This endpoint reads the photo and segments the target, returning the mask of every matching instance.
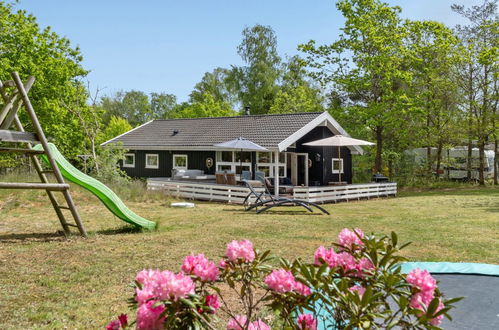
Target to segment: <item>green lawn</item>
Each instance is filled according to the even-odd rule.
[[[149,268],[179,270],[182,257],[190,253],[204,253],[214,258],[224,253],[226,243],[231,240],[246,238],[252,240],[259,249],[272,249],[275,254],[291,258],[296,257],[311,258],[317,246],[328,244],[343,227],[358,227],[366,231],[382,234],[397,231],[400,241],[413,241],[403,254],[412,260],[485,262],[499,264],[499,188],[476,188],[406,193],[400,193],[400,197],[326,205],[332,216],[305,213],[299,208],[285,208],[263,215],[242,212],[242,206],[199,202],[194,209],[169,209],[169,201],[161,196],[144,196],[126,201],[129,207],[137,213],[159,223],[159,231],[150,233],[131,232],[124,223],[113,216],[90,193],[74,188],[73,195],[90,236],[87,240],[76,237],[66,240],[53,234],[60,226],[47,198],[42,192],[12,191],[0,191],[0,316],[0,328],[101,328],[113,317],[128,310],[126,300],[133,293],[128,285],[140,269]]]

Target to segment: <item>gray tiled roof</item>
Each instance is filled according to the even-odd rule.
[[[155,120],[104,143],[121,142],[127,148],[152,146],[161,147],[210,147],[217,143],[220,143],[240,137],[248,139],[266,148],[275,148],[281,142],[301,128],[322,114],[321,112],[309,113],[243,116],[162,120]],[[175,135],[174,131],[179,131]]]

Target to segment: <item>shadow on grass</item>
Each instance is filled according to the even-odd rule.
[[[62,241],[66,239],[66,236],[61,232],[59,231],[54,233],[16,233],[0,235],[0,242],[5,243],[12,243],[28,241],[37,242],[43,242]]]
[[[273,215],[306,215],[304,214],[312,215],[322,215],[322,213],[314,212],[313,213],[306,210],[286,210],[288,211],[282,210],[277,210],[277,208],[272,208],[274,209],[269,209],[269,210],[259,214],[257,214],[254,210],[246,211],[243,209],[238,210],[230,209],[223,209],[223,211],[242,214],[255,215],[266,215],[264,214]],[[285,208],[284,206],[281,208]]]
[[[145,231],[142,228],[134,226],[125,226],[118,228],[101,230],[93,232],[92,233],[94,234],[105,235],[109,235],[128,234],[141,233]]]

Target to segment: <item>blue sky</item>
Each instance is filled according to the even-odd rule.
[[[68,37],[74,45],[79,45],[84,57],[84,67],[92,72],[87,76],[92,88],[105,88],[103,92],[108,94],[120,90],[141,90],[147,92],[165,92],[175,94],[181,102],[186,100],[193,87],[201,78],[204,73],[218,67],[228,67],[242,63],[235,49],[240,42],[242,28],[256,24],[270,25],[275,31],[278,39],[278,48],[281,56],[298,54],[297,45],[313,39],[320,43],[329,43],[335,40],[343,23],[343,18],[335,8],[333,0],[254,0],[250,1],[234,0],[143,0],[88,0],[82,1],[60,0],[21,0],[17,7],[36,15],[41,26],[50,26],[60,35]],[[463,22],[450,8],[451,4],[458,3],[467,6],[481,3],[481,0],[389,0],[388,3],[402,7],[402,16],[413,19],[430,19],[443,22],[450,26]]]

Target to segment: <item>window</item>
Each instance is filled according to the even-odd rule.
[[[332,161],[332,171],[333,175],[334,173],[338,174],[339,173],[343,174],[344,173],[343,164],[343,159],[339,158],[333,158]]]
[[[177,154],[178,155],[173,155],[173,168],[176,169],[187,169],[188,161],[187,163],[188,158],[187,155],[183,155]]]
[[[135,154],[131,153],[128,153],[124,155],[123,163],[123,167],[132,168],[136,167],[135,166]]]
[[[220,171],[232,171],[232,166],[230,165],[218,165],[217,170]]]
[[[231,151],[220,151],[222,152],[217,152],[217,162],[232,162],[233,160],[233,152]]]
[[[235,161],[236,163],[240,162],[241,157],[241,153],[242,155],[242,162],[245,163],[250,163],[251,161],[251,152],[247,152],[243,151],[242,153],[240,151],[236,151],[238,152],[235,152]]]
[[[146,154],[145,156],[146,160],[145,164],[145,168],[156,169],[160,168],[159,167],[159,155],[157,154]]]
[[[259,163],[271,163],[271,153],[269,152],[258,152],[258,156],[257,161]]]

